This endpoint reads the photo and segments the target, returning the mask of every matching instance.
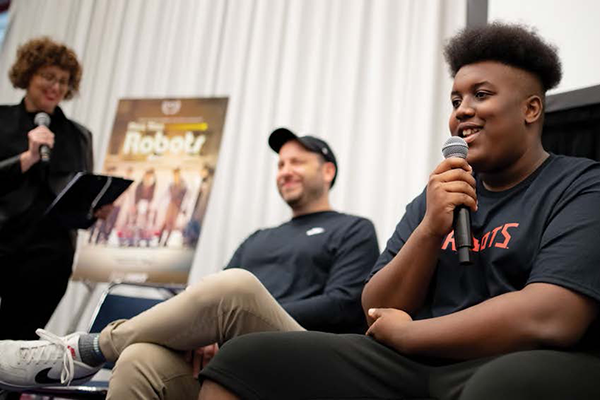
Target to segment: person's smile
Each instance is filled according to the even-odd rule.
[[[484,126],[469,122],[459,124],[458,129],[456,136],[462,137],[468,144],[473,142],[482,131]]]

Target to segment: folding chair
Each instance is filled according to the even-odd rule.
[[[123,282],[112,282],[103,293],[95,309],[88,329],[89,333],[97,333],[114,320],[131,318],[161,302],[166,300],[184,290],[185,285],[173,285],[147,284]],[[50,398],[75,399],[104,399],[107,393],[110,374],[113,364],[108,362],[90,381],[82,385],[65,387],[46,387],[32,389],[22,393],[34,395],[42,395]]]

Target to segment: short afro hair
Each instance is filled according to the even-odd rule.
[[[69,72],[69,87],[64,97],[65,100],[72,98],[78,91],[82,74],[82,67],[78,60],[74,51],[63,44],[54,41],[48,37],[41,37],[30,40],[18,47],[16,60],[9,71],[9,78],[15,88],[27,89],[32,78],[39,69],[48,66],[55,66]]]
[[[558,56],[556,47],[546,42],[532,29],[524,25],[495,22],[484,26],[463,29],[448,42],[444,49],[444,55],[450,69],[451,76],[454,77],[460,68],[466,65],[484,61],[495,61],[527,71],[537,76],[545,91],[556,87],[562,78],[562,71],[561,62]]]

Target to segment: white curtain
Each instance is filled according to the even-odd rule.
[[[440,51],[446,39],[466,24],[466,0],[44,0],[12,0],[8,30],[0,56],[0,103],[18,102],[24,93],[13,89],[6,77],[18,45],[35,36],[48,35],[74,48],[85,66],[80,96],[62,105],[67,115],[93,130],[97,170],[101,167],[119,98],[186,97],[230,97],[225,129],[212,195],[189,282],[223,267],[239,243],[255,229],[280,223],[291,216],[275,189],[276,155],[268,148],[267,138],[273,127],[286,126],[301,133],[310,133],[328,140],[339,159],[339,177],[330,197],[336,210],[365,216],[374,221],[382,249],[409,201],[422,190],[433,167],[441,160],[440,148],[448,134],[450,79]],[[73,310],[80,301],[84,290],[73,284],[50,324],[55,332],[64,333]]]

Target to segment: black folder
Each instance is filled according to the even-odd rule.
[[[85,229],[91,226],[95,221],[94,212],[102,206],[113,203],[130,185],[134,181],[124,178],[80,172],[66,185],[46,211],[46,215],[66,227],[72,229]]]

